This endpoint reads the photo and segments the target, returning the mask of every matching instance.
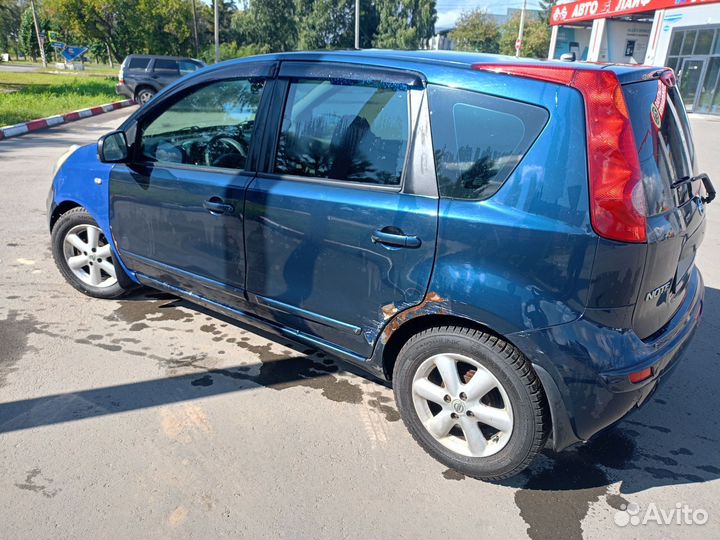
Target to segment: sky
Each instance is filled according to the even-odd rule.
[[[438,17],[436,24],[436,29],[442,29],[452,27],[462,12],[480,8],[487,9],[489,13],[504,14],[507,8],[522,8],[522,0],[437,0],[436,6]],[[538,5],[537,0],[528,0],[528,8],[537,9]]]

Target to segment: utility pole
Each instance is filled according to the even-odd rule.
[[[526,14],[527,0],[523,0],[523,4],[520,18],[518,36],[517,40],[515,44],[516,52],[516,57],[520,57],[520,53],[522,46],[524,27],[525,18]]]
[[[197,20],[196,5],[196,1],[192,0],[192,4],[193,26],[194,39],[195,49],[195,57],[199,57],[199,48],[198,33]]]
[[[31,0],[31,7],[32,11],[35,30],[40,52],[43,67],[46,68],[47,66],[47,62],[44,49],[44,39],[41,37],[37,14],[34,0]]]
[[[360,49],[360,0],[355,0],[355,49],[358,50]]]
[[[219,0],[214,0],[214,30],[215,52],[215,63],[218,63],[220,60],[220,54],[219,31]]]

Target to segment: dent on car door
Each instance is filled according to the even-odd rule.
[[[216,80],[198,85],[154,106],[148,115],[138,121],[134,162],[115,166],[111,174],[110,187],[111,224],[119,252],[130,268],[138,272],[141,277],[193,292],[231,306],[241,304],[244,298],[245,272],[243,214],[245,188],[254,176],[250,155],[262,97],[268,80],[261,74],[249,72],[230,79]]]
[[[411,137],[427,121],[427,109],[422,107],[424,92],[419,80],[406,74],[404,80],[387,80],[388,75],[354,69],[326,74],[313,67],[295,63],[281,66],[278,88],[286,103],[277,102],[275,120],[279,127],[267,174],[259,174],[248,188],[246,199],[247,290],[261,315],[362,358],[368,357],[384,323],[399,310],[422,302],[432,271],[437,223],[437,203],[434,169],[420,166],[421,160],[405,159],[413,139],[412,157],[418,145],[429,144],[429,137]],[[431,155],[430,147],[418,151]]]

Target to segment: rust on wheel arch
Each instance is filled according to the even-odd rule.
[[[381,340],[383,344],[387,343],[394,332],[407,321],[418,316],[433,314],[447,314],[449,311],[446,306],[446,300],[435,292],[431,291],[426,294],[421,302],[396,314],[384,328],[381,336]],[[383,313],[391,316],[398,309],[392,304],[383,307]]]

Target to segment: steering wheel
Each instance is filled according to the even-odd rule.
[[[212,137],[208,143],[205,150],[205,163],[209,166],[216,166],[215,163],[221,158],[228,155],[238,154],[244,160],[247,158],[248,150],[246,141],[239,141],[223,134],[219,134]]]

